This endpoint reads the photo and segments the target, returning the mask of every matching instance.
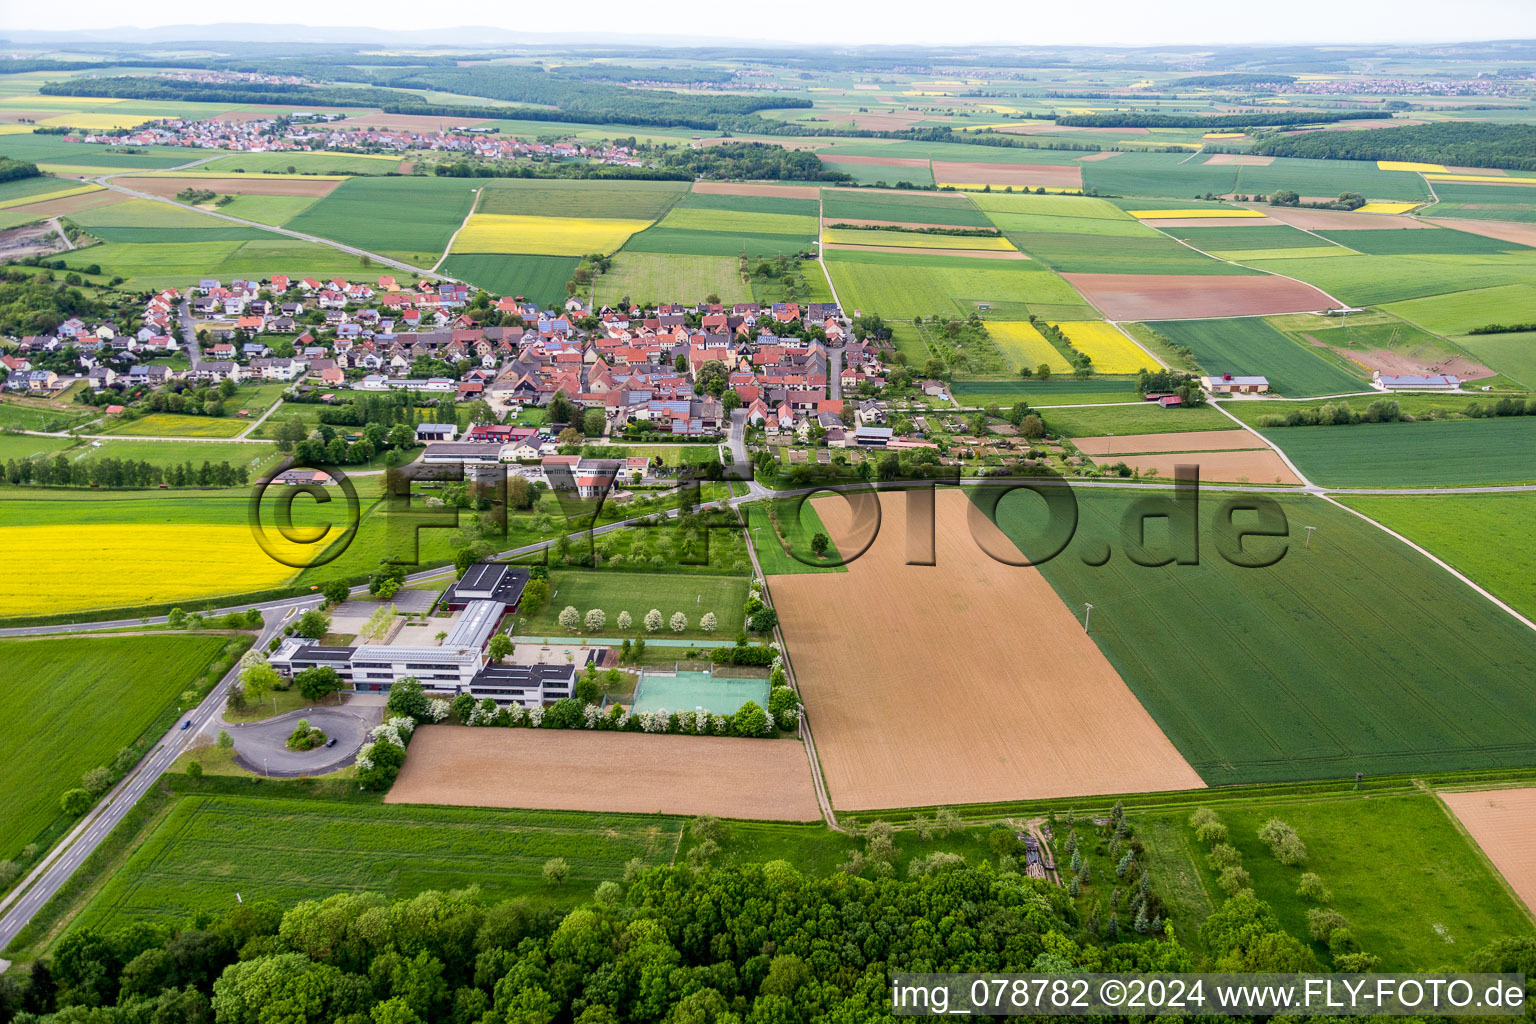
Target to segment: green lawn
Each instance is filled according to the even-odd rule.
[[[1431,487],[1522,482],[1536,480],[1536,416],[1492,419],[1464,419],[1409,423],[1360,424],[1355,426],[1279,428],[1265,432],[1314,483],[1337,487]]]
[[[42,455],[50,455],[70,446],[76,442],[71,438],[63,438],[22,434],[0,434],[0,463],[12,460],[26,459]]]
[[[1221,552],[1222,501],[1207,495],[1200,502],[1199,564],[1137,565],[1128,558],[1133,502],[1150,501],[1152,514],[1168,511],[1158,495],[1080,490],[1078,523],[1070,546],[1040,569],[1069,608],[1093,603],[1093,638],[1192,767],[1211,785],[1520,765],[1536,763],[1536,708],[1524,695],[1536,661],[1528,630],[1421,555],[1348,512],[1313,498],[1279,496],[1291,540],[1249,538],[1243,550],[1272,558],[1285,545],[1280,561],[1267,568],[1239,567]],[[1000,526],[1016,540],[1039,536],[1044,525],[1036,502],[1004,502]],[[1165,552],[1166,523],[1153,519],[1146,527],[1154,561]],[[1318,527],[1308,551],[1299,542],[1303,526]],[[1241,512],[1234,521],[1251,529],[1256,517]]]
[[[777,534],[764,502],[755,502],[742,506],[748,519],[749,528],[753,531],[753,542],[759,563],[765,575],[829,572],[847,572],[846,567],[839,565],[818,565],[810,546],[812,538],[817,532],[827,532],[811,501],[806,501],[801,505],[798,521],[793,518],[795,500],[791,499],[770,499],[777,502],[779,513],[779,528],[784,534],[782,541]],[[836,562],[839,557],[835,542],[828,547],[827,561]],[[796,557],[785,550],[785,544],[800,557]]]
[[[687,616],[689,628],[680,635],[664,624],[657,637],[711,638],[698,626],[703,613],[714,612],[718,624],[712,638],[731,639],[743,626],[747,587],[745,578],[713,575],[697,575],[561,570],[551,573],[551,597],[546,607],[533,615],[519,618],[518,631],[526,635],[576,635],[558,624],[558,615],[565,606],[574,606],[583,617],[592,608],[602,609],[607,615],[606,625],[594,633],[598,636],[647,635],[642,622],[649,609],[661,610],[665,623],[679,610]],[[631,615],[633,623],[628,631],[620,630],[616,621],[623,610]]]
[[[1536,620],[1536,551],[1530,543],[1530,525],[1536,521],[1536,493],[1513,493],[1505,494],[1429,495],[1345,495],[1339,500],[1423,546],[1526,615]]]
[[[1252,804],[1225,802],[1215,806],[1252,879],[1255,893],[1273,907],[1286,930],[1306,942],[1308,903],[1295,894],[1302,871],[1316,872],[1332,892],[1330,905],[1347,919],[1363,949],[1382,958],[1383,971],[1425,970],[1464,965],[1466,956],[1498,938],[1531,936],[1532,924],[1434,795],[1416,793],[1321,799],[1292,799]],[[1272,817],[1294,827],[1307,847],[1308,860],[1301,866],[1282,866],[1258,839],[1257,832]],[[1200,848],[1199,869],[1217,891]],[[1330,961],[1324,944],[1313,944],[1323,964]]]
[[[5,689],[13,720],[0,734],[0,860],[10,859],[62,817],[58,802],[64,791],[78,786],[82,773],[111,762],[120,749],[133,743],[152,723],[168,729],[170,721],[161,721],[183,691],[193,686],[229,638],[203,635],[149,635],[111,638],[79,637],[0,641],[0,664],[5,664]]]
[[[283,905],[345,891],[369,891],[395,899],[423,891],[479,885],[492,900],[524,895],[546,904],[564,905],[585,901],[599,881],[621,879],[626,861],[639,857],[648,866],[670,862],[682,820],[657,816],[499,810],[212,795],[183,797],[82,911],[77,926],[111,928],[133,921],[183,921],[202,909],[220,911],[236,905],[236,892],[246,902],[271,901]],[[541,878],[544,861],[557,856],[567,860],[572,871],[563,889],[554,890]]]

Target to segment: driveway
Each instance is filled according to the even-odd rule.
[[[273,777],[287,777],[324,774],[351,764],[372,728],[382,722],[383,707],[318,707],[288,713],[266,721],[225,726],[234,741],[237,764],[255,774]],[[299,720],[304,718],[338,742],[333,746],[324,746],[308,751],[294,751],[287,748],[286,741]]]

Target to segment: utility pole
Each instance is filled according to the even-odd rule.
[[[1084,628],[1085,634],[1089,633],[1089,626],[1091,618],[1091,612],[1094,606],[1090,603],[1085,602],[1085,613]]]
[[[1305,544],[1305,550],[1310,550],[1310,543],[1313,533],[1318,528],[1315,526],[1305,526],[1304,528],[1307,532]]]

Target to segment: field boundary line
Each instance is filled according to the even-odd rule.
[[[1355,308],[1320,287],[1303,280],[1273,271],[1248,266],[1235,261],[1214,255],[1170,234],[1162,228],[1153,224],[1154,229],[1166,237],[1195,252],[1224,264],[1263,275],[1272,276],[1299,284],[1317,291],[1340,308]],[[1229,317],[1213,318],[1206,319],[1233,319]],[[1286,315],[1284,314],[1261,314],[1265,315]]]
[[[452,252],[454,243],[459,235],[478,210],[487,188],[483,185],[475,190],[475,197],[470,209],[459,226],[450,237],[442,253],[431,269],[434,275]]]

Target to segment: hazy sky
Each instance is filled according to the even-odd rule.
[[[714,0],[587,0],[577,3],[506,3],[493,0],[458,0],[442,7],[404,0],[337,0],[320,6],[309,0],[267,0],[260,4],[231,7],[175,0],[74,0],[63,6],[0,0],[0,37],[8,30],[99,29],[222,22],[291,23],[404,30],[427,26],[482,25],[535,32],[624,32],[671,35],[683,46],[691,36],[773,40],[813,40],[819,43],[987,43],[1112,44],[1325,42],[1354,43],[1536,37],[1536,0],[1290,0],[1280,3],[1233,3],[1228,0],[970,0],[950,6],[923,0],[779,0],[765,5]]]

